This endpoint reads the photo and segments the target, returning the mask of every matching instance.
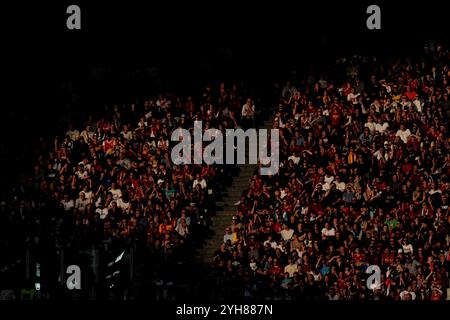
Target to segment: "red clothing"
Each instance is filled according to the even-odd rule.
[[[114,148],[115,147],[115,143],[114,140],[105,140],[103,143],[104,149],[106,153],[109,150]]]
[[[271,267],[270,268],[268,271],[269,276],[270,275],[274,275],[276,276],[280,274],[281,274],[282,270],[280,265],[276,265]]]
[[[431,298],[430,299],[430,300],[435,301],[441,300],[441,294],[437,293],[436,294],[432,294]]]
[[[416,93],[417,92],[412,91],[409,91],[405,92],[405,94],[409,100],[414,100]]]
[[[331,125],[335,127],[339,125],[341,118],[341,114],[335,109],[334,109],[331,114]]]

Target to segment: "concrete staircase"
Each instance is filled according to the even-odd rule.
[[[244,165],[239,165],[239,175],[233,179],[232,185],[226,188],[225,194],[220,201],[216,201],[216,206],[220,208],[212,219],[212,227],[213,234],[212,238],[207,240],[205,246],[198,252],[197,256],[198,262],[206,266],[210,266],[214,257],[214,252],[218,250],[223,242],[223,235],[224,237],[226,227],[231,225],[232,221],[232,216],[237,214],[235,203],[240,200],[242,193],[248,189],[250,180],[257,168],[257,165],[252,165],[246,164]],[[272,128],[273,120],[266,120],[260,128],[268,129]]]

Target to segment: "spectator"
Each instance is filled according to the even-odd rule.
[[[250,128],[255,128],[255,117],[256,111],[255,106],[251,98],[248,98],[246,102],[242,107],[241,114],[241,127],[245,129]]]
[[[41,243],[29,244],[27,239],[36,239],[45,231],[46,243],[56,243],[59,249],[64,251],[66,261],[77,260],[82,253],[95,248],[101,250],[102,262],[117,258],[117,252],[136,250],[133,262],[141,268],[145,266],[162,276],[165,265],[186,259],[204,239],[216,197],[230,180],[235,168],[214,164],[206,166],[192,165],[174,166],[170,158],[170,140],[173,130],[180,128],[192,130],[194,120],[203,119],[206,128],[215,128],[223,132],[237,127],[234,115],[241,112],[242,98],[235,93],[241,89],[236,85],[229,89],[224,84],[216,88],[209,87],[207,94],[203,97],[162,95],[155,98],[106,109],[100,118],[90,117],[78,126],[85,129],[80,134],[75,122],[69,124],[63,138],[56,138],[49,143],[44,143],[36,152],[34,174],[25,185],[18,189],[6,208],[11,211],[8,225],[17,232],[18,241],[23,247],[30,246],[37,250],[53,250]],[[247,116],[251,117],[255,113],[253,100],[247,100]],[[229,241],[235,245],[238,240],[238,233],[230,230]],[[49,275],[49,279],[57,279],[57,274]],[[52,224],[56,224],[58,231],[54,232]],[[52,261],[51,265],[58,265],[58,261]],[[47,212],[42,218],[41,212]]]
[[[449,119],[449,87],[443,84],[448,77],[448,49],[445,55],[427,52],[433,55],[434,63],[415,63],[409,58],[400,60],[394,65],[378,60],[375,64],[365,57],[354,57],[350,60],[340,60],[335,77],[318,78],[313,74],[299,84],[288,82],[282,90],[273,125],[280,130],[280,171],[274,176],[255,176],[238,203],[237,210],[244,213],[244,227],[238,230],[237,242],[224,246],[214,265],[226,275],[239,278],[246,271],[235,268],[222,269],[240,244],[245,252],[252,251],[250,261],[244,253],[242,266],[261,266],[254,276],[246,277],[246,282],[260,289],[270,285],[271,291],[262,293],[263,298],[293,298],[304,297],[335,300],[365,299],[410,300],[444,300],[449,287],[449,264],[450,254],[449,239],[450,221],[448,209],[449,175],[448,157],[450,136],[445,124]],[[369,264],[380,267],[382,280],[379,289],[367,288],[363,276]]]

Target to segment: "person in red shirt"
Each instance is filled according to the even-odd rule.
[[[413,101],[416,95],[416,92],[413,90],[412,90],[410,86],[407,86],[405,94],[408,99],[408,100]]]
[[[108,154],[114,153],[113,152],[116,145],[116,138],[109,135],[108,134],[102,145],[104,154],[105,153]]]
[[[443,293],[440,289],[436,288],[434,288],[432,289],[432,293],[430,299],[430,300],[434,301],[438,301],[442,300]]]
[[[337,127],[340,123],[341,119],[341,112],[339,107],[335,105],[333,105],[332,108],[331,115],[330,113],[331,123],[333,127]]]
[[[283,270],[279,261],[275,258],[274,258],[270,267],[267,274],[275,276],[279,276]]]

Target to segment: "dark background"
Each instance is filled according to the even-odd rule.
[[[44,1],[23,2],[2,6],[1,14],[2,32],[2,98],[0,131],[1,201],[22,173],[31,171],[33,148],[39,148],[39,137],[62,133],[64,120],[82,118],[88,113],[101,112],[104,104],[128,103],[141,96],[163,91],[170,91],[181,94],[192,94],[208,82],[244,80],[258,87],[272,81],[290,78],[295,68],[300,78],[312,67],[326,66],[340,56],[356,53],[393,57],[418,52],[427,41],[434,39],[449,42],[449,14],[444,1],[413,2],[409,1],[364,1],[356,3],[347,1],[169,1],[87,1],[74,0],[51,3]],[[374,3],[381,7],[381,30],[367,30],[366,25],[366,7]],[[66,25],[66,9],[72,3],[81,7],[81,30],[67,30]]]

